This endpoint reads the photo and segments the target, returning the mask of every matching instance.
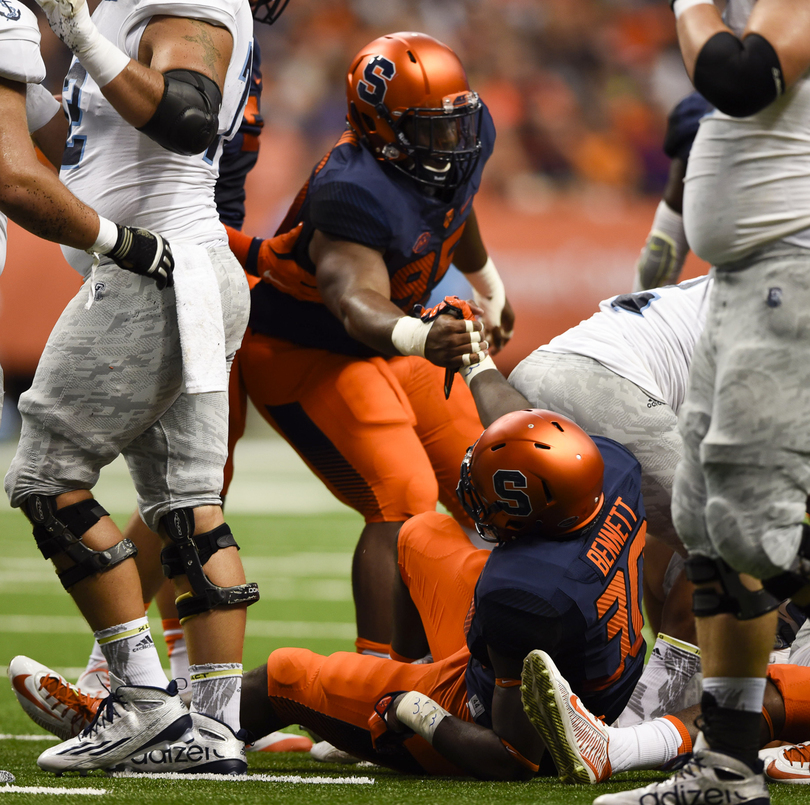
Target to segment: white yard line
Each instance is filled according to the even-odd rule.
[[[374,785],[375,779],[367,777],[327,777],[323,776],[307,777],[296,775],[276,775],[258,774],[236,775],[160,773],[113,772],[109,776],[117,778],[142,779],[164,779],[180,781],[205,780],[230,783],[235,782],[267,782],[322,785]]]
[[[94,796],[102,796],[108,793],[107,789],[87,788],[60,788],[40,786],[28,786],[0,785],[0,794],[10,793],[17,794],[53,795]]]

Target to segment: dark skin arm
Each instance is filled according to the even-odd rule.
[[[99,220],[95,211],[78,200],[59,180],[55,174],[39,162],[28,132],[25,104],[26,98],[26,86],[19,82],[0,79],[0,148],[0,210],[16,223],[39,237],[80,249],[87,249],[95,242],[99,231]]]
[[[506,414],[514,411],[533,408],[526,398],[509,384],[505,377],[496,369],[489,369],[481,372],[472,379],[470,387],[482,425],[486,428],[497,419]]]
[[[316,280],[323,302],[341,322],[350,336],[383,354],[392,356],[400,354],[391,342],[391,334],[396,323],[403,315],[402,311],[390,301],[390,284],[387,270],[380,252],[364,245],[331,237],[316,230],[309,247],[309,254],[316,266]],[[470,340],[464,321],[448,316],[438,316],[428,335],[424,356],[437,366],[457,368],[463,365],[463,355],[470,352]],[[477,320],[474,325],[478,332],[484,327]]]
[[[453,259],[454,264],[464,274],[474,273],[482,268],[488,260],[488,255],[482,239],[474,208],[469,214],[462,235],[457,244]],[[501,317],[501,325],[486,331],[485,338],[490,344],[489,355],[494,355],[505,347],[514,328],[515,314],[507,297]]]
[[[492,705],[492,718],[493,726],[491,730],[453,716],[446,717],[436,729],[433,742],[434,748],[462,770],[479,779],[508,780],[528,780],[534,777],[535,772],[515,758],[504,746],[503,739],[532,763],[539,764],[546,748],[539,734],[530,723],[523,710],[519,684],[512,687],[495,687]],[[490,646],[489,655],[496,677],[520,680],[523,662],[498,655]],[[390,728],[396,731],[403,729],[391,707],[387,716]]]
[[[58,108],[52,118],[45,124],[31,134],[32,139],[51,164],[59,171],[68,130],[68,121]]]

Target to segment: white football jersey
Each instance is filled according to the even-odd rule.
[[[707,275],[675,285],[615,296],[600,302],[599,311],[590,318],[553,339],[549,344],[540,347],[539,351],[582,355],[596,360],[610,370],[634,383],[656,398],[665,402],[677,413],[684,399],[694,347],[704,327],[708,305],[708,297],[712,283]]]
[[[23,83],[40,83],[46,76],[45,66],[40,53],[40,32],[34,12],[15,0],[0,0],[0,76],[6,79]],[[0,274],[4,268],[7,244],[7,220],[5,215],[0,214]]]
[[[134,225],[159,231],[171,242],[185,241],[207,246],[228,241],[217,214],[214,192],[223,145],[238,129],[248,94],[253,45],[253,23],[248,0],[204,0],[191,3],[181,0],[102,0],[92,17],[102,34],[135,60],[143,33],[151,17],[158,15],[177,16],[198,19],[227,28],[233,36],[233,52],[225,80],[222,105],[219,114],[219,135],[207,152],[187,157],[168,151],[124,121],[102,95],[100,89],[75,58],[64,81],[63,103],[70,125],[60,176],[71,191],[103,216],[121,224]],[[92,260],[86,252],[63,247],[66,258],[82,275],[88,273]]]
[[[732,262],[746,256],[767,243],[781,240],[810,249],[810,83],[806,74],[788,91],[760,112],[747,118],[734,118],[717,111],[703,118],[689,158],[684,191],[684,226],[690,247],[703,259],[715,265]],[[729,0],[724,16],[728,26],[739,36],[743,32],[756,0]]]

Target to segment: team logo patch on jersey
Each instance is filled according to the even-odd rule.
[[[372,105],[383,102],[388,87],[388,83],[396,74],[396,67],[394,63],[382,55],[375,55],[367,63],[363,72],[363,78],[358,85],[358,95],[364,101]]]
[[[13,6],[6,0],[0,0],[0,15],[10,20],[15,21],[19,20],[21,17],[21,11]]]
[[[421,234],[418,238],[414,244],[412,251],[417,254],[421,252],[426,248],[430,241],[431,237],[431,233],[427,231]]]

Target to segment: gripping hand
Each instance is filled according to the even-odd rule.
[[[126,270],[154,279],[160,290],[173,285],[174,260],[170,246],[161,235],[146,229],[117,225],[118,237],[112,249],[106,253],[117,265]]]

